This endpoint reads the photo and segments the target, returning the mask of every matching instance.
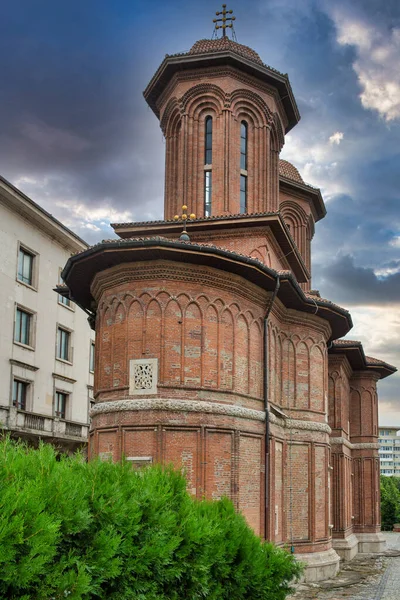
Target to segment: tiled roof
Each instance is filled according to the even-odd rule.
[[[372,364],[386,366],[392,369],[396,369],[397,370],[394,366],[390,364],[385,361],[380,360],[373,357],[367,356],[366,357],[365,356],[367,364]]]
[[[334,341],[334,345],[337,346],[361,346],[361,342],[360,341],[345,339],[339,339]]]
[[[191,222],[215,221],[222,220],[231,220],[239,218],[250,218],[256,216],[275,216],[279,214],[278,212],[269,211],[269,212],[242,213],[238,213],[230,215],[214,215],[207,217],[200,217],[187,222],[189,226]],[[173,224],[177,225],[182,224],[182,220],[177,221],[173,219],[166,220],[149,221],[141,222],[113,223],[109,224],[114,228],[148,225],[167,224]]]
[[[280,159],[279,162],[279,175],[300,183],[304,183],[304,181],[296,167],[288,161]]]
[[[189,51],[189,54],[203,54],[220,52],[225,51],[231,51],[255,62],[261,65],[264,65],[259,55],[254,50],[249,47],[236,42],[227,37],[222,37],[217,39],[203,39],[196,42]]]

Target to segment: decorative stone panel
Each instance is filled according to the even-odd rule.
[[[142,395],[157,394],[158,369],[158,359],[134,359],[129,361],[129,395]]]

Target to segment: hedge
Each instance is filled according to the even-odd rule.
[[[289,593],[291,581],[301,574],[301,567],[289,553],[268,543],[262,543],[227,499],[216,501],[195,501],[187,494],[185,478],[170,467],[154,466],[135,472],[128,462],[116,464],[96,460],[86,463],[80,455],[69,457],[57,454],[51,445],[43,444],[36,450],[6,438],[0,444],[0,597],[9,599],[64,600],[92,599],[135,600],[213,599],[224,600],[255,599],[282,600]]]

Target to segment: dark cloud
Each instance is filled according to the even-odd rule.
[[[400,272],[379,279],[372,269],[355,266],[352,256],[346,255],[340,257],[328,264],[314,266],[314,284],[318,286],[323,296],[340,304],[349,305],[389,305],[398,304],[400,300]]]

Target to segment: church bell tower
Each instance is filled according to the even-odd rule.
[[[187,54],[167,55],[144,92],[145,99],[158,118],[166,141],[165,198],[164,219],[171,219],[180,209],[181,205],[189,205],[198,218],[254,213],[277,212],[279,205],[279,153],[284,143],[284,134],[297,124],[300,118],[288,77],[265,65],[254,50],[223,35],[219,38],[198,40]],[[224,7],[221,22],[224,35],[229,18]]]

